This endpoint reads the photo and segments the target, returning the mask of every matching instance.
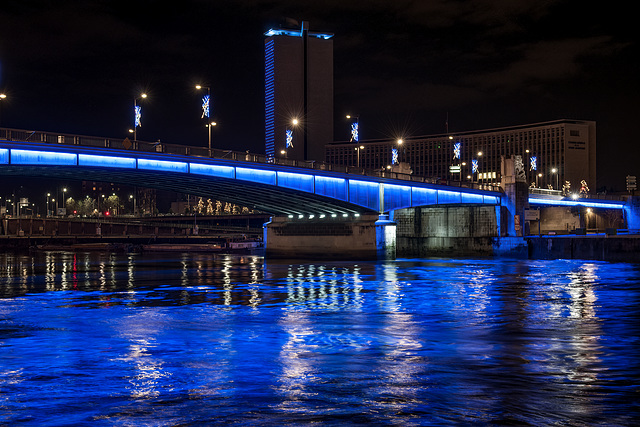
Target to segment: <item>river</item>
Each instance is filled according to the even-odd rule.
[[[104,426],[297,425],[536,425],[637,425],[640,413],[640,265],[576,260],[438,259],[404,259],[380,262],[324,262],[274,261],[252,255],[75,253],[71,252],[43,252],[28,254],[0,253],[0,425],[49,426],[88,425]]]

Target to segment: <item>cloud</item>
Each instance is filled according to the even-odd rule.
[[[502,68],[488,73],[479,73],[468,76],[468,83],[475,86],[484,91],[493,91],[497,90],[507,92],[547,83],[554,83],[573,78],[582,73],[582,76],[588,75],[589,70],[584,68],[582,60],[589,57],[607,55],[620,49],[621,45],[612,42],[611,38],[606,36],[588,38],[542,41],[513,47],[504,56],[516,57]]]

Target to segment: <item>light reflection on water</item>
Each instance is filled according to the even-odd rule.
[[[271,262],[257,256],[145,255],[48,252],[31,255],[1,254],[0,264],[0,425],[72,425],[92,422],[107,425],[281,424],[285,423],[437,425],[448,424],[633,425],[638,416],[640,365],[640,269],[639,265],[580,261],[451,260],[439,259],[351,263],[341,262],[303,263]]]

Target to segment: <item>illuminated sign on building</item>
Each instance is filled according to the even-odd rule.
[[[395,148],[393,148],[392,151],[392,164],[397,164],[398,162],[398,150]]]
[[[461,157],[461,144],[462,143],[458,142],[454,144],[454,159],[460,159]]]
[[[472,162],[472,173],[477,173],[478,171],[478,161],[477,159],[473,159]]]
[[[530,159],[530,170],[533,171],[537,170],[537,156],[532,156]]]

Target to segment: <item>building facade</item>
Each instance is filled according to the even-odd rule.
[[[596,183],[596,125],[595,121],[563,120],[500,128],[417,137],[400,140],[361,141],[357,143],[334,143],[326,146],[326,159],[328,163],[356,166],[373,170],[391,167],[395,163],[408,163],[414,175],[452,180],[470,180],[489,183],[500,183],[501,156],[521,155],[528,182],[540,188],[562,189],[564,183],[569,180],[572,191],[579,191],[582,180],[595,189]]]
[[[324,147],[333,140],[333,35],[308,31],[308,22],[303,22],[300,29],[287,29],[269,30],[265,35],[265,151],[267,156],[287,157],[291,159],[325,161]]]

